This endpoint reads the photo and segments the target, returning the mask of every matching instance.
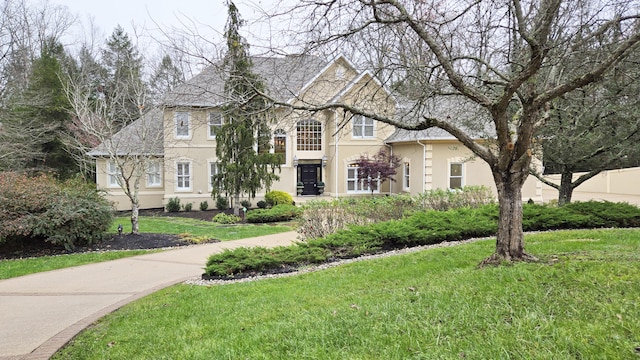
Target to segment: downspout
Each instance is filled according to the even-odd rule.
[[[426,144],[421,143],[420,140],[416,140],[417,143],[423,147],[423,154],[422,158],[423,162],[422,171],[423,169],[422,184],[422,193],[426,193],[426,155],[427,151]]]

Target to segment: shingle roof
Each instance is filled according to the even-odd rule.
[[[419,122],[425,116],[444,120],[446,119],[462,130],[473,138],[477,139],[494,138],[495,132],[491,120],[483,109],[476,104],[462,98],[442,97],[435,97],[421,103],[404,100],[397,110],[396,120],[401,123],[412,124]],[[398,129],[384,141],[387,143],[392,143],[407,142],[421,140],[455,140],[456,138],[443,129],[434,127],[424,130],[412,130]]]
[[[140,118],[119,131],[108,140],[86,153],[90,156],[137,155],[156,155],[160,156],[164,154],[163,139],[163,112],[161,108],[155,107],[147,112]]]
[[[315,56],[305,55],[291,55],[284,57],[252,57],[254,73],[260,76],[266,85],[268,94],[279,101],[287,101],[299,93],[301,89],[324,69],[329,63]],[[208,67],[188,81],[177,87],[164,97],[164,105],[169,106],[208,107],[216,107],[225,103],[224,89],[225,77],[222,65],[218,63]]]

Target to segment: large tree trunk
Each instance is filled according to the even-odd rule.
[[[495,253],[481,263],[481,265],[494,264],[500,264],[501,262],[526,261],[535,260],[536,258],[526,253],[524,249],[524,235],[522,225],[523,214],[522,187],[526,178],[526,174],[518,173],[505,176],[494,173],[498,192],[499,208],[499,214],[496,247]]]
[[[571,202],[572,194],[574,187],[572,181],[573,177],[573,173],[568,171],[563,171],[561,175],[561,181],[559,191],[558,206],[562,206]]]
[[[136,235],[139,234],[139,204],[135,202],[132,202],[131,216],[131,220],[132,228],[131,233]]]

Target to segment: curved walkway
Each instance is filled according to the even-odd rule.
[[[0,360],[17,359],[47,359],[82,330],[100,318],[124,305],[161,289],[201,275],[207,258],[211,254],[238,247],[260,246],[271,247],[290,244],[296,240],[297,232],[288,232],[273,235],[209,244],[192,246],[151,254],[28,275],[0,281]]]

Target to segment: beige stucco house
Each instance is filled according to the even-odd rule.
[[[455,188],[468,185],[484,185],[495,189],[488,165],[472,156],[471,152],[450,135],[438,129],[415,132],[400,130],[372,119],[332,109],[314,112],[295,111],[289,106],[276,107],[271,151],[282,154],[280,178],[271,188],[284,191],[296,196],[296,183],[304,183],[302,196],[319,196],[318,183],[325,183],[323,196],[336,197],[371,194],[365,182],[358,180],[358,168],[353,164],[364,154],[374,155],[381,148],[387,148],[403,160],[395,182],[381,184],[376,193],[416,193],[438,188]],[[140,208],[162,208],[170,198],[179,197],[182,203],[193,203],[196,210],[199,203],[206,201],[213,207],[211,196],[211,176],[217,172],[215,128],[225,120],[219,109],[224,103],[224,74],[220,68],[211,66],[167,95],[161,108],[147,113],[139,122],[153,123],[162,139],[153,150],[157,155],[150,159],[139,187]],[[263,78],[270,96],[277,101],[291,105],[312,105],[348,104],[387,117],[394,117],[398,107],[397,100],[368,72],[359,70],[342,55],[331,61],[312,56],[253,57],[254,71]],[[107,190],[109,196],[119,210],[130,209],[130,203],[118,184],[113,158],[96,148],[90,154],[96,158],[98,186]],[[523,199],[541,200],[541,185],[532,177],[523,188]],[[126,138],[130,149],[143,137],[119,134],[115,137]],[[125,134],[135,128],[137,122],[120,131]],[[120,154],[132,153],[131,149]],[[263,197],[258,193],[256,201]]]

